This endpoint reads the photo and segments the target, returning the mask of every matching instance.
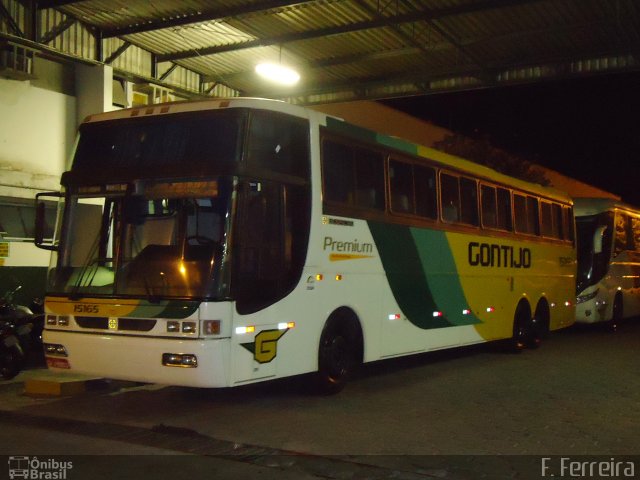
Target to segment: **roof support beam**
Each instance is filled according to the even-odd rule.
[[[78,3],[82,0],[41,0],[37,2],[37,8],[42,9],[55,8],[70,4]]]
[[[46,44],[50,42],[60,35],[69,28],[76,23],[76,19],[72,17],[68,17],[61,22],[50,30],[42,35],[38,41],[40,43]]]
[[[434,20],[450,16],[464,14],[508,6],[541,1],[542,0],[482,0],[472,4],[427,11],[417,11],[389,17],[378,17],[373,19],[350,24],[291,33],[265,38],[258,38],[253,40],[227,45],[221,45],[159,55],[159,61],[172,61],[199,56],[210,55],[259,47],[280,45],[292,42],[328,36],[413,22]]]
[[[131,45],[131,43],[127,41],[123,41],[125,42],[113,52],[111,54],[108,58],[104,60],[104,63],[108,65],[110,64],[127,50]]]
[[[104,38],[128,35],[168,28],[209,21],[220,21],[229,18],[267,10],[291,6],[295,6],[311,2],[316,0],[300,0],[296,1],[288,0],[267,0],[247,6],[223,7],[216,9],[159,21],[151,20],[138,24],[104,31]]]
[[[0,2],[0,20],[4,20],[14,35],[24,38],[25,36],[24,32],[20,28],[16,22],[2,2]]]
[[[177,64],[172,64],[169,69],[166,70],[159,78],[160,81],[162,81],[166,79],[178,66]]]

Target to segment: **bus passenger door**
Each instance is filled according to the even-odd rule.
[[[269,378],[277,375],[278,343],[286,331],[281,325],[290,321],[290,302],[282,301],[298,283],[304,263],[308,238],[308,212],[305,189],[266,181],[247,181],[240,185],[237,221],[233,246],[233,260],[231,290],[236,306],[233,336],[234,379],[238,382]]]

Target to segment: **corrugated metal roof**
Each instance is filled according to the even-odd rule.
[[[274,0],[106,0],[64,1],[41,0],[38,13],[41,39],[49,32],[48,45],[74,55],[92,59],[102,36],[102,60],[116,54],[114,65],[151,78],[154,72],[166,72],[175,62],[183,72],[169,75],[164,80],[185,83],[180,87],[192,89],[196,77],[202,84],[243,94],[279,97],[302,103],[323,102],[408,95],[596,73],[638,69],[640,65],[640,2],[629,0],[305,0],[296,1]],[[299,86],[284,89],[270,86],[256,76],[253,67],[262,60],[279,61],[297,68],[303,76]],[[20,25],[29,22],[17,0],[4,0]],[[0,22],[1,32],[13,34],[4,23]],[[61,23],[65,30],[56,35]],[[126,48],[129,41],[136,49]],[[78,20],[71,27],[69,19]]]

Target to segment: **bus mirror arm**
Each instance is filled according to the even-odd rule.
[[[53,244],[46,244],[44,239],[46,222],[46,210],[45,202],[40,199],[44,196],[53,197],[59,199],[62,195],[58,192],[47,192],[45,193],[37,193],[36,198],[35,225],[34,238],[34,244],[41,249],[50,250],[57,250],[57,246]]]
[[[600,226],[595,229],[593,240],[593,253],[598,254],[602,253],[603,249],[603,242],[605,231],[606,233],[607,226]]]

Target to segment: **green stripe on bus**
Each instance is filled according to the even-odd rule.
[[[434,230],[411,228],[411,230],[420,259],[420,263],[426,275],[428,284],[433,296],[436,300],[439,310],[445,312],[448,321],[454,325],[469,325],[483,322],[470,311],[465,314],[462,310],[471,310],[459,279],[459,275],[446,232]]]
[[[377,135],[376,139],[379,144],[383,145],[408,154],[414,156],[418,155],[418,149],[416,145],[408,142],[404,140],[394,137],[383,135]]]
[[[331,131],[349,136],[367,143],[377,143],[377,137],[376,133],[370,130],[350,124],[340,120],[331,117],[327,117],[326,121],[327,126]]]
[[[369,222],[369,227],[377,247],[392,293],[404,315],[410,322],[422,329],[429,329],[451,326],[445,317],[434,317],[433,312],[438,310],[423,269],[420,268],[421,259],[412,235],[408,227],[396,225]]]
[[[469,309],[458,276],[455,264],[445,232],[436,230],[413,229],[406,226],[369,222],[369,227],[375,242],[393,295],[404,315],[411,323],[422,329],[429,329],[482,323],[473,313],[464,314],[462,310]],[[443,316],[434,316],[434,312],[442,312]]]

